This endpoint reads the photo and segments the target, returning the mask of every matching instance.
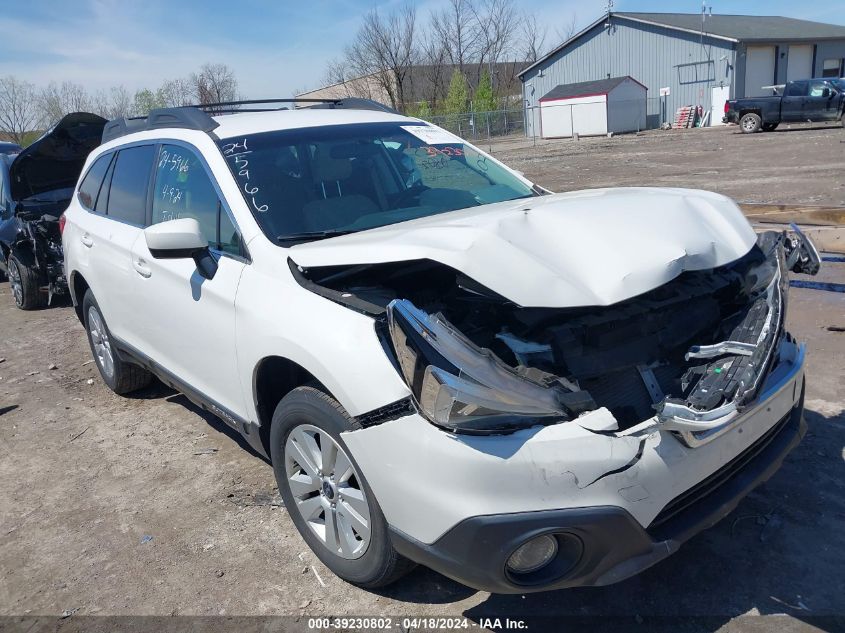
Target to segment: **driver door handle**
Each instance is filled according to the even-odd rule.
[[[149,278],[152,273],[151,269],[147,266],[146,261],[142,258],[136,256],[133,260],[133,266],[138,274],[145,278]]]
[[[89,248],[93,246],[94,243],[91,237],[86,233],[80,237],[80,239],[83,245]]]

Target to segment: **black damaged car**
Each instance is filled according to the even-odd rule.
[[[24,311],[52,304],[53,297],[67,294],[67,283],[64,272],[60,225],[60,217],[68,205],[88,154],[101,143],[102,131],[107,121],[101,117],[88,113],[72,113],[63,118],[34,143],[17,154],[0,155],[0,271],[8,276],[15,304]]]

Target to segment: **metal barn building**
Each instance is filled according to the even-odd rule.
[[[671,121],[678,107],[692,105],[711,111],[711,122],[720,122],[725,99],[770,94],[764,87],[799,78],[845,76],[845,27],[775,16],[710,15],[666,13],[633,13],[613,12],[603,16],[518,74],[522,80],[527,135],[540,134],[540,99],[558,85],[629,75],[648,88],[648,127],[658,127],[662,121]]]

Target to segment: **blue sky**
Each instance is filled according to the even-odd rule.
[[[387,11],[405,0],[233,0],[144,0],[140,2],[121,0],[4,0],[0,12],[0,75],[13,74],[43,86],[50,81],[72,80],[95,90],[121,84],[132,91],[144,87],[157,87],[163,79],[184,76],[205,62],[224,62],[235,69],[243,96],[249,98],[290,96],[295,89],[318,87],[328,60],[340,54],[353,35],[362,13],[375,6]],[[798,2],[791,0],[712,0],[713,13],[779,15],[845,25],[841,0]],[[516,0],[521,9],[534,12],[548,28],[547,48],[557,43],[554,29],[564,30],[574,14],[581,27],[601,16],[606,3],[601,0]],[[615,0],[615,11],[666,11],[695,13],[700,11],[700,1]],[[445,4],[445,0],[416,0],[420,19]]]

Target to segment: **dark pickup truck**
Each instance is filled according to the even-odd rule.
[[[772,131],[782,122],[812,122],[841,121],[845,126],[845,80],[837,79],[811,79],[788,82],[783,88],[783,95],[746,98],[726,101],[723,123],[738,123],[743,133],[753,133],[761,130]]]

